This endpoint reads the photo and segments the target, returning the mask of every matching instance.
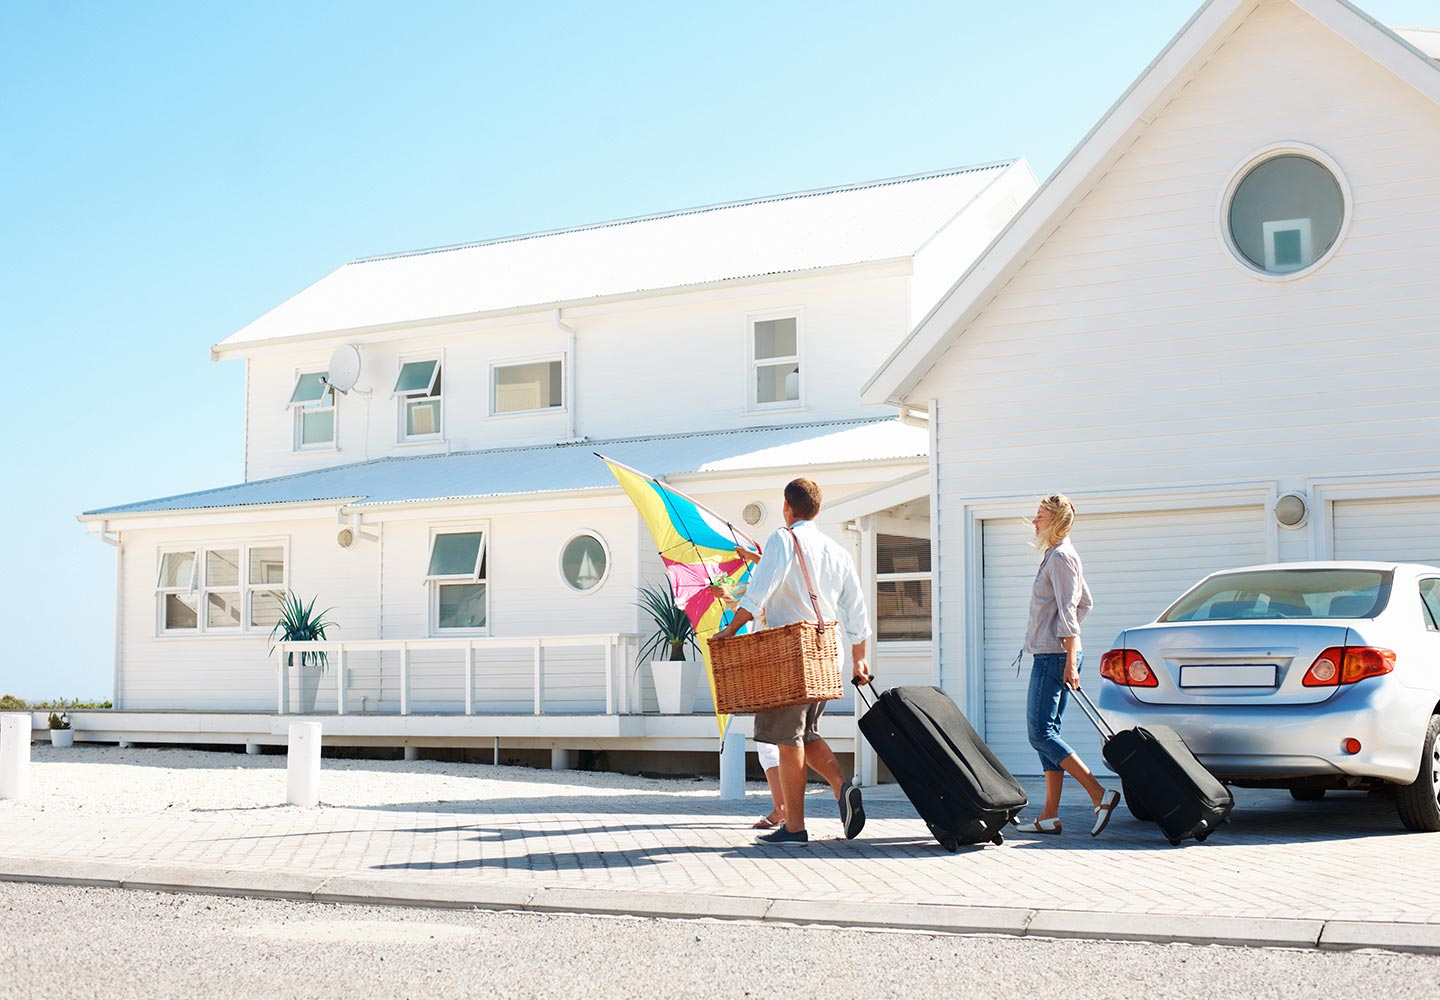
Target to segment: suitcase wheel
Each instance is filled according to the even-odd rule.
[[[1182,838],[1167,838],[1169,844],[1176,847],[1180,846],[1182,842]]]
[[[960,845],[955,839],[947,838],[940,841],[942,847],[950,853],[957,853]]]
[[[1203,843],[1209,836],[1209,832],[1202,831],[1196,834],[1196,838],[1197,842]]]
[[[991,842],[996,845],[1003,845],[1004,841],[1003,832],[997,830],[991,839]]]

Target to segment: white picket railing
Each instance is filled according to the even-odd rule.
[[[545,714],[545,655],[547,650],[592,647],[602,652],[596,666],[603,671],[605,715],[632,714],[639,711],[640,691],[634,681],[634,667],[641,639],[638,635],[613,633],[609,634],[532,637],[487,637],[399,640],[279,641],[272,650],[277,672],[277,710],[280,715],[289,713],[291,654],[325,652],[335,663],[336,715],[346,715],[347,656],[360,653],[399,653],[399,715],[410,715],[411,653],[458,651],[464,653],[464,715],[474,715],[475,650],[529,650],[533,663],[533,714]]]

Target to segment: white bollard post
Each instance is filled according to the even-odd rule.
[[[30,790],[31,729],[33,721],[28,713],[0,713],[0,799],[14,799],[19,800],[28,798]]]
[[[318,805],[321,756],[321,724],[317,722],[297,722],[289,724],[288,731],[287,787],[287,803],[307,807]]]
[[[742,733],[731,731],[723,741],[720,756],[720,799],[725,800],[743,800],[745,796],[745,751],[746,739]]]

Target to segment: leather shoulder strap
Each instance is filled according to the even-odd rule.
[[[783,529],[790,533],[795,550],[801,569],[816,618],[817,625],[823,628],[825,623],[818,602],[818,598],[812,581],[808,571],[808,566],[797,536],[792,527],[786,527]]]

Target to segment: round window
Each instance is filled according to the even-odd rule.
[[[608,567],[608,556],[604,544],[595,534],[581,533],[571,538],[564,546],[561,556],[561,574],[568,586],[579,592],[592,591],[604,581]]]
[[[1265,274],[1284,275],[1304,270],[1326,255],[1336,243],[1344,221],[1345,197],[1335,173],[1314,158],[1296,153],[1286,153],[1267,158],[1249,169],[1235,187],[1228,207],[1228,230],[1231,246],[1244,262]]]

